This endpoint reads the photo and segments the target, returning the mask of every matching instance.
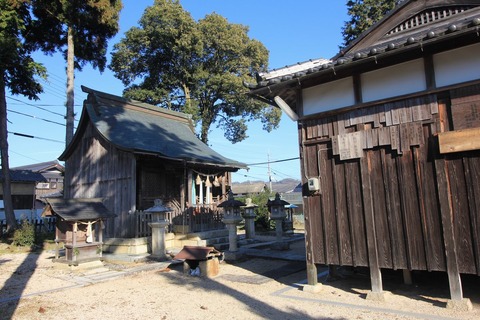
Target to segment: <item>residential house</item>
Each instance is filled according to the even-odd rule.
[[[10,172],[11,187],[12,203],[15,215],[17,219],[25,218],[30,219],[36,219],[40,217],[35,210],[36,190],[36,185],[39,183],[44,183],[46,180],[41,174],[27,170],[15,170],[11,169]],[[0,170],[0,199],[3,200],[3,172]],[[0,213],[0,220],[6,219],[3,209]]]
[[[38,163],[22,166],[11,168],[13,170],[29,170],[36,173],[40,173],[45,179],[46,181],[38,182],[36,186],[35,197],[35,208],[39,213],[45,206],[45,198],[63,197],[63,183],[65,167],[56,160],[52,161]]]

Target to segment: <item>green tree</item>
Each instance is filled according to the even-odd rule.
[[[250,194],[244,197],[240,197],[236,199],[246,203],[246,198],[251,198],[253,203],[259,206],[255,208],[255,229],[262,231],[267,231],[271,229],[271,223],[268,210],[267,204],[270,198],[274,197],[274,193],[267,189],[263,192],[258,194]]]
[[[62,53],[67,63],[66,106],[66,145],[68,146],[73,137],[74,127],[74,69],[81,70],[88,63],[103,72],[106,66],[106,57],[108,40],[118,33],[119,27],[118,22],[122,4],[121,0],[31,0],[34,15],[36,19],[34,23],[34,28],[30,34],[31,40],[37,44],[37,48],[48,54],[52,54],[58,51]]]
[[[248,38],[248,28],[242,25],[229,23],[224,17],[214,13],[197,22],[183,9],[178,0],[155,0],[154,4],[146,9],[137,27],[131,28],[120,42],[114,46],[110,68],[127,87],[124,93],[126,97],[142,101],[162,107],[191,114],[200,131],[199,136],[204,143],[208,143],[209,130],[213,124],[222,129],[226,138],[234,143],[244,140],[247,136],[247,121],[260,119],[266,132],[278,127],[281,113],[277,108],[269,107],[253,99],[247,97],[243,81],[253,82],[252,75],[257,71],[267,70],[268,52],[261,42]]]
[[[348,13],[350,17],[350,20],[345,22],[343,29],[342,27],[343,42],[342,46],[346,47],[362,33],[378,21],[398,4],[404,1],[402,0],[349,0],[347,3]]]
[[[30,99],[38,99],[37,95],[43,91],[42,87],[36,79],[36,77],[45,77],[46,73],[42,65],[35,62],[31,57],[32,48],[28,45],[25,36],[30,30],[31,24],[31,20],[28,1],[24,0],[0,0],[0,118],[0,137],[1,157],[3,197],[7,226],[7,232],[13,231],[17,226],[12,203],[7,134],[7,114],[6,91],[8,88],[12,95],[23,95]]]

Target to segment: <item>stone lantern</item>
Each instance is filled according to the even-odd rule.
[[[270,218],[275,220],[276,238],[276,242],[275,247],[283,250],[288,249],[288,243],[283,243],[282,241],[283,231],[282,222],[286,217],[285,206],[290,204],[285,201],[280,199],[280,194],[276,193],[274,200],[268,200],[267,206],[270,212]]]
[[[154,199],[154,206],[145,210],[144,212],[148,212],[152,214],[152,222],[149,223],[149,225],[152,229],[152,257],[159,259],[166,259],[166,249],[165,228],[169,225],[169,221],[166,218],[166,213],[173,211],[171,208],[164,206],[161,199]]]
[[[223,221],[227,226],[229,233],[229,251],[234,252],[238,251],[237,242],[237,226],[243,219],[240,213],[240,207],[244,206],[246,205],[242,202],[234,199],[233,194],[230,190],[228,196],[228,200],[225,201],[219,204],[218,207],[224,207],[224,214]]]
[[[256,216],[254,209],[259,206],[253,203],[251,198],[246,198],[246,205],[242,208],[244,208],[243,219],[244,217],[245,221],[246,239],[253,239],[255,236],[255,230],[254,219]]]

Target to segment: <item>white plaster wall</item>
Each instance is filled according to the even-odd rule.
[[[433,55],[436,86],[441,87],[464,82],[473,80],[480,79],[480,43],[445,52]]]
[[[426,90],[426,83],[423,59],[415,60],[365,73],[361,75],[362,91],[362,96],[363,102],[368,102],[388,98],[421,91]]]
[[[303,115],[309,115],[353,105],[355,101],[354,97],[353,82],[353,78],[351,77],[346,78],[320,85],[302,90],[303,108]]]

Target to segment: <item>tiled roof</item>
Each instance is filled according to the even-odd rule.
[[[47,215],[48,212],[55,214],[67,221],[90,220],[110,218],[117,216],[107,209],[102,202],[102,200],[97,198],[93,199],[74,199],[52,198],[47,199],[47,206],[41,216]]]
[[[80,121],[79,128],[86,127],[85,123],[89,120],[96,129],[100,135],[116,147],[122,150],[139,154],[148,154],[173,160],[184,161],[188,163],[203,165],[219,166],[232,169],[246,168],[245,164],[224,157],[199,140],[193,130],[193,123],[190,115],[119,97],[84,87],[82,87],[83,91],[88,93]],[[67,149],[58,159],[65,160],[79,142],[81,135],[82,129],[77,129],[74,139]]]
[[[351,64],[353,68],[359,61],[403,53],[407,50],[422,48],[439,41],[454,41],[458,37],[470,34],[478,35],[480,27],[480,1],[471,1],[478,3],[471,5],[462,5],[437,7],[417,13],[396,26],[368,47],[355,47],[370,31],[375,28],[402,7],[412,2],[406,1],[367,31],[349,46],[344,49],[331,59],[316,59],[298,63],[268,72],[257,74],[257,84],[245,83],[245,86],[254,92],[258,89],[277,85],[283,83],[297,83],[305,78],[327,73],[335,73],[337,68],[348,68]]]
[[[12,182],[46,182],[46,179],[39,173],[34,172],[30,170],[15,170],[11,169],[9,173],[10,173],[10,178]],[[3,172],[4,171],[0,170],[0,179],[3,179]]]
[[[233,183],[231,187],[234,194],[257,194],[265,191],[266,186],[265,182],[246,182],[242,183]]]
[[[27,165],[10,168],[13,169],[30,170],[36,172],[41,172],[55,168],[56,169],[63,172],[64,171],[64,167],[56,160],[52,160],[54,161],[50,161],[38,163]]]

